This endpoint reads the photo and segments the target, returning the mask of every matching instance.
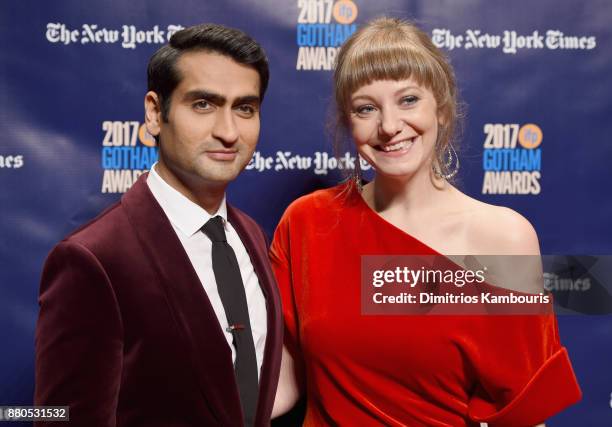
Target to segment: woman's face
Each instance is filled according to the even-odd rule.
[[[431,91],[410,79],[405,80],[378,80],[360,88],[351,95],[350,120],[352,135],[360,155],[372,165],[378,174],[396,178],[409,177],[422,170],[428,173],[431,167],[432,156],[438,132],[439,120],[436,101]]]

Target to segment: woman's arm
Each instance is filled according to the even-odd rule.
[[[301,393],[300,387],[297,379],[295,361],[285,346],[283,346],[281,366],[279,381],[272,413],[272,418],[275,418],[286,413],[295,405],[299,398]]]

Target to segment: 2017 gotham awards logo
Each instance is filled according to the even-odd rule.
[[[358,15],[358,9],[355,3],[350,0],[297,0],[298,11],[297,26],[296,30],[298,50],[296,65],[296,70],[329,70],[333,69],[335,59],[340,45],[355,32],[357,27],[354,23]]]
[[[540,146],[543,139],[543,133],[538,125],[531,123],[520,126],[519,124],[498,124],[486,123],[484,127],[485,136],[483,155],[483,166],[484,174],[482,190],[482,194],[526,194],[536,195],[541,192],[541,174],[542,154]]]
[[[148,133],[145,126],[137,121],[104,121],[101,126],[104,133],[101,154],[101,165],[104,170],[101,188],[101,193],[125,193],[143,172],[147,172],[158,159],[158,150],[153,136]]]

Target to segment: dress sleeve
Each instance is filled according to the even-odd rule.
[[[281,219],[275,231],[272,243],[270,249],[270,258],[272,266],[279,288],[283,312],[285,337],[284,338],[285,344],[294,357],[298,352],[299,347],[297,310],[293,286],[293,274],[290,254],[289,215],[286,213]]]
[[[476,376],[476,386],[468,405],[469,418],[477,422],[486,422],[491,427],[516,426],[533,426],[543,422],[566,407],[580,400],[581,392],[571,365],[566,349],[560,345],[555,314],[544,315],[506,316],[488,316],[474,327],[478,331],[474,336],[479,342],[466,343],[467,352]]]

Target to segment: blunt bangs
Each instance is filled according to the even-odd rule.
[[[337,71],[338,77],[337,81],[342,82],[337,93],[343,98],[338,100],[339,106],[347,106],[351,96],[356,90],[377,80],[402,80],[411,78],[418,84],[431,90],[435,97],[439,107],[446,102],[440,96],[449,90],[444,72],[435,60],[425,53],[414,49],[409,46],[397,46],[393,48],[385,47],[381,49],[369,49],[363,50],[355,49],[353,56],[348,57]]]

